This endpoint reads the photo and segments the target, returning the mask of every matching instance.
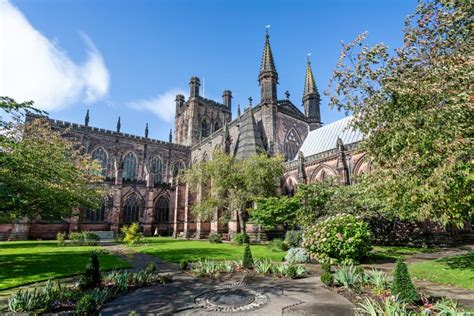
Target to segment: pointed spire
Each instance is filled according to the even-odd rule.
[[[89,126],[89,121],[90,117],[89,116],[89,110],[88,108],[86,113],[85,120],[85,125],[86,127]]]
[[[170,129],[169,134],[169,142],[172,143],[172,129]]]
[[[270,38],[268,30],[268,26],[266,29],[266,37],[263,55],[262,58],[260,73],[269,71],[273,72],[276,72],[276,70],[272,53],[269,38]]]
[[[145,132],[145,138],[148,138],[149,132],[148,123],[146,123]]]
[[[119,115],[116,128],[116,130],[119,134],[121,127],[121,120]]]
[[[252,103],[253,99],[251,96],[248,98],[249,104],[249,109],[252,109]]]
[[[305,82],[304,91],[304,95],[306,95],[314,93],[318,93],[317,90],[313,74],[311,67],[311,63],[310,58],[309,59],[310,54],[308,54],[307,59],[307,64]]]

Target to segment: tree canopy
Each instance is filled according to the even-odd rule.
[[[423,220],[428,219],[446,223],[462,224],[466,219],[472,218],[473,179],[472,166],[473,105],[472,98],[473,59],[470,31],[472,24],[472,4],[468,1],[431,0],[433,1],[420,1],[414,13],[406,18],[403,46],[391,54],[387,46],[380,44],[370,47],[364,44],[365,33],[348,44],[343,44],[343,49],[328,92],[331,105],[354,115],[354,125],[366,135],[362,148],[374,159],[374,168],[363,182],[366,198],[375,201],[386,215],[412,220]]]

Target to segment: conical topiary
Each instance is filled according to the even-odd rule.
[[[81,278],[79,282],[79,287],[84,290],[96,288],[100,283],[101,281],[100,267],[98,257],[96,253],[92,253],[89,259],[89,261],[86,267],[84,275]]]
[[[254,264],[250,248],[250,244],[248,243],[246,243],[244,253],[243,263],[243,267],[246,269],[250,269],[253,268]]]
[[[408,303],[412,303],[416,302],[419,298],[418,294],[411,280],[407,267],[402,258],[398,258],[395,268],[393,281],[391,289],[392,294],[398,297],[399,300]]]

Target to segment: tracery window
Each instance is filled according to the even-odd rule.
[[[295,129],[292,128],[287,134],[286,138],[285,139],[285,157],[286,161],[288,161],[293,160],[296,156],[301,146],[301,140]]]
[[[155,220],[161,223],[170,221],[169,220],[169,199],[164,196],[162,196],[158,198],[158,199],[155,203],[154,209],[155,211]]]
[[[208,137],[210,134],[210,125],[206,119],[203,119],[201,123],[201,137],[204,138]]]
[[[139,198],[137,194],[133,194],[129,196],[125,202],[123,209],[123,222],[128,223],[134,222],[138,222],[139,218],[139,215],[142,208],[142,202],[140,198]]]
[[[150,161],[150,169],[153,174],[154,174],[154,182],[157,183],[161,182],[162,180],[163,163],[161,158],[159,157],[153,157]]]
[[[123,179],[130,180],[131,180],[135,179],[136,175],[137,161],[135,155],[131,152],[130,152],[124,157],[123,166]]]
[[[101,147],[99,147],[92,152],[92,159],[96,160],[100,163],[101,167],[101,175],[106,177],[108,165],[108,156],[106,151]]]
[[[84,218],[86,222],[103,222],[105,219],[106,203],[104,202],[99,208],[95,209],[86,209],[85,211]]]

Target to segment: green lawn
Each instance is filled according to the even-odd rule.
[[[54,278],[75,275],[83,272],[88,261],[90,252],[95,249],[100,249],[100,247],[88,246],[72,246],[58,247],[55,241],[21,241],[17,242],[0,242],[0,290],[34,282],[47,280],[49,278]],[[99,258],[101,269],[105,269],[125,268],[130,266],[125,260],[113,255],[101,253]]]
[[[181,259],[185,259],[191,262],[201,259],[222,260],[239,260],[243,259],[244,247],[228,243],[212,244],[207,241],[183,240],[179,240],[167,237],[146,238],[145,245],[136,248],[138,251],[152,255],[169,262],[179,263]],[[265,245],[251,245],[251,251],[254,259],[270,259],[276,261],[281,261],[287,253],[282,251],[276,252],[269,251]]]
[[[425,262],[413,263],[408,266],[409,271],[414,278],[431,281],[437,283],[449,285],[467,289],[474,290],[474,252],[471,252],[465,255],[450,257]]]

